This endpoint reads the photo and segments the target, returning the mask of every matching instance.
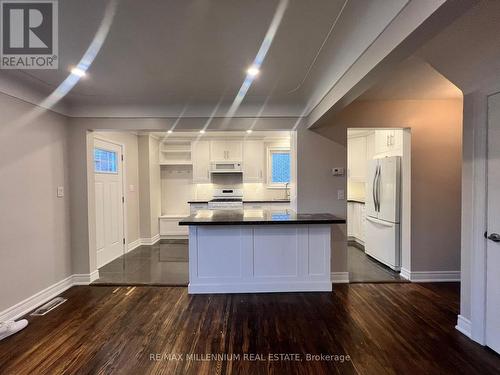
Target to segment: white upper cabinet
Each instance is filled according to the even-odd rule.
[[[375,156],[377,157],[396,156],[402,156],[402,147],[403,129],[389,129],[387,130],[376,130],[375,135]]]
[[[210,142],[210,159],[213,161],[242,161],[243,155],[243,148],[242,141],[230,140],[214,140]]]
[[[367,155],[367,138],[364,136],[359,136],[357,137],[348,138],[348,178],[353,182],[366,182]]]
[[[193,176],[193,182],[198,183],[206,183],[210,182],[210,141],[200,140],[202,141],[196,141],[192,143],[192,154]]]
[[[260,140],[249,140],[244,142],[243,147],[243,178],[244,182],[264,182],[264,161],[265,157],[264,152],[264,142]]]

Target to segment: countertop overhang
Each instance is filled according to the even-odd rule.
[[[327,213],[310,214],[306,213],[297,213],[292,210],[280,211],[246,209],[242,210],[201,210],[181,220],[178,224],[183,226],[198,225],[271,225],[304,224],[345,224],[346,220]]]
[[[290,203],[290,200],[284,199],[261,200],[247,200],[243,199],[242,202],[244,203],[255,204],[260,203],[258,204],[265,203]],[[186,203],[190,204],[205,204],[209,202],[209,200],[191,200]]]

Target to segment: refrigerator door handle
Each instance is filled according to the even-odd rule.
[[[377,165],[375,173],[374,181],[373,186],[375,209],[376,212],[379,212],[380,208],[379,203],[380,203],[378,199],[378,182],[380,170],[380,166]]]
[[[381,167],[379,164],[378,169],[378,171],[376,185],[376,194],[377,204],[378,208],[377,211],[380,212],[380,187],[381,171]]]
[[[375,173],[373,177],[372,190],[373,204],[374,202],[375,211],[377,211],[377,207],[376,194],[375,190],[376,184],[377,175],[378,171],[378,164],[376,167]]]
[[[381,220],[367,216],[366,219],[367,220],[374,223],[384,226],[390,227],[394,226],[394,223],[392,223]]]

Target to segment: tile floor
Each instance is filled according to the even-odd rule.
[[[354,246],[348,246],[348,264],[349,278],[350,282],[408,282],[404,278],[400,277],[399,273],[395,272],[387,267],[378,262],[364,253],[364,251]]]
[[[92,284],[141,285],[156,285],[187,286],[188,282],[188,240],[163,240],[152,246],[141,246],[129,252],[107,264],[99,269],[99,279]]]

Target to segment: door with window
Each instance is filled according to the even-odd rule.
[[[97,265],[97,269],[110,262],[124,253],[124,211],[122,152],[122,146],[100,139],[95,139],[94,144],[94,161],[95,195],[96,233]]]
[[[487,197],[487,235],[488,239],[487,243],[486,264],[486,336],[486,345],[500,353],[500,244],[500,93],[489,97],[488,103],[488,159],[487,166],[488,170]]]

